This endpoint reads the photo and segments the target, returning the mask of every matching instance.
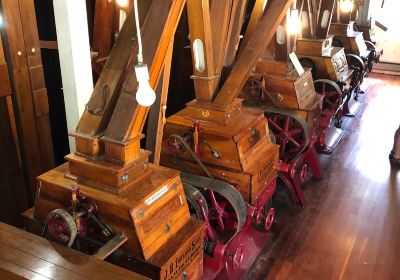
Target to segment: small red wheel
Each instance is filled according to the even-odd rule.
[[[304,182],[304,180],[307,174],[308,170],[308,166],[309,165],[305,164],[301,167],[299,174],[299,175],[301,182]]]
[[[245,85],[243,88],[244,91],[252,100],[260,102],[264,102],[266,99],[265,92],[264,94],[263,86],[261,81],[257,79],[249,79],[245,84]]]
[[[181,142],[174,137],[172,136],[171,136],[167,138],[166,142],[166,146],[168,150],[172,153],[176,155],[182,154],[185,150],[185,149]]]
[[[237,270],[239,267],[243,259],[244,252],[244,248],[243,244],[239,244],[234,250],[228,252],[227,256],[231,257],[231,264],[234,270]]]
[[[275,209],[273,208],[269,208],[265,216],[264,225],[264,227],[265,231],[269,231],[273,225],[275,217]]]
[[[56,240],[63,243],[67,243],[67,247],[71,247],[73,243],[78,232],[77,226],[73,217],[66,211],[62,209],[56,209],[47,215],[46,223],[48,230],[51,236]]]

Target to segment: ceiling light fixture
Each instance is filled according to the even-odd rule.
[[[138,50],[138,56],[137,54],[138,62],[135,66],[135,72],[138,83],[138,86],[136,94],[136,99],[139,104],[146,107],[151,106],[155,102],[156,96],[155,92],[151,87],[149,83],[149,74],[147,65],[143,63],[142,43],[141,36],[140,25],[139,21],[137,0],[134,0],[134,7],[136,27],[137,32]]]
[[[294,8],[295,9],[290,10],[290,11],[287,18],[287,30],[288,34],[292,35],[296,35],[300,33],[301,25],[301,23],[298,10]]]
[[[117,5],[122,8],[126,8],[128,5],[128,0],[116,0]]]
[[[353,0],[340,0],[340,8],[342,12],[347,13],[352,11],[353,7]]]

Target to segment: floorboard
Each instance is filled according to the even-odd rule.
[[[400,168],[391,167],[388,160],[388,155],[392,147],[394,133],[400,122],[400,77],[377,74],[373,74],[368,79],[370,84],[368,90],[360,99],[363,103],[363,108],[356,117],[344,119],[343,126],[348,132],[333,154],[320,156],[325,173],[324,180],[311,180],[306,183],[305,188],[308,206],[302,210],[292,210],[287,214],[284,224],[275,228],[274,242],[271,250],[260,257],[255,269],[247,278],[252,280],[271,279],[319,279],[358,279],[362,280],[377,279],[400,279]]]

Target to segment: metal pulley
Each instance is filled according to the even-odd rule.
[[[78,228],[76,223],[75,218],[66,211],[62,209],[56,209],[49,213],[46,219],[47,228],[52,237],[58,241],[63,243],[67,243],[67,247],[71,247],[74,242],[76,237],[78,233]]]
[[[114,235],[113,231],[106,225],[101,222],[95,215],[98,209],[97,204],[83,195],[78,188],[73,187],[71,190],[72,198],[71,202],[72,206],[70,212],[63,209],[56,209],[49,213],[46,219],[46,227],[51,236],[56,240],[63,243],[66,243],[68,247],[72,246],[77,236],[85,236],[87,232],[86,226],[81,219],[91,219],[101,230],[102,234],[106,237],[110,237]]]

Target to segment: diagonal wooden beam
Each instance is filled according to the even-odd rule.
[[[314,25],[312,9],[311,4],[311,0],[304,0],[304,4],[302,8],[301,12],[306,12],[307,16],[308,23],[308,27],[306,29],[303,25],[302,28],[302,37],[308,38],[312,38],[315,34],[315,25]]]
[[[142,29],[143,51],[144,62],[148,65],[150,78],[149,82],[152,88],[156,88],[160,78],[170,42],[172,41],[181,14],[186,0],[174,0],[170,1],[160,0],[153,0],[152,6]],[[133,62],[126,70],[127,75],[122,87],[122,91],[116,104],[113,114],[105,132],[104,137],[110,141],[123,142],[136,137],[141,134],[148,112],[149,108],[141,106],[136,102],[136,96],[137,82]]]
[[[235,61],[236,53],[237,53],[240,40],[240,34],[245,14],[247,1],[245,0],[233,0],[232,9],[229,23],[227,43],[224,56],[224,67],[230,69]]]
[[[132,10],[127,18],[116,43],[110,53],[110,55],[94,89],[85,111],[82,115],[76,129],[76,133],[91,136],[101,136],[109,121],[115,104],[115,100],[118,99],[121,87],[125,77],[125,69],[135,55],[136,46],[135,41],[136,30],[135,25],[135,18]],[[142,5],[139,5],[139,12],[141,25],[142,25],[153,1],[141,1]]]
[[[268,1],[269,0],[256,0],[250,16],[249,23],[248,23],[244,37],[241,43],[241,47],[240,52],[246,46],[251,37],[254,33],[254,31],[259,23],[261,19]]]
[[[228,106],[239,94],[250,73],[260,57],[261,57],[266,47],[273,38],[279,24],[283,19],[293,0],[271,0],[271,2],[254,32],[248,43],[240,54],[233,68],[214,101],[214,104],[221,106]]]
[[[150,160],[153,164],[159,165],[161,152],[164,127],[166,120],[166,110],[170,77],[171,63],[172,65],[173,46],[174,44],[172,40],[168,49],[167,54],[163,68],[163,73],[157,87],[156,93],[159,98],[157,98],[155,103],[151,107],[149,113],[147,129],[146,138],[146,150],[151,151]]]
[[[327,37],[332,19],[333,13],[335,6],[336,0],[326,0],[322,1],[321,7],[319,11],[318,22],[316,28],[316,37],[321,39],[325,39]],[[325,11],[329,11],[329,18],[326,26],[322,26],[322,24],[321,24],[324,19],[323,13],[324,15]]]
[[[210,15],[212,30],[213,55],[214,61],[215,75],[220,77],[223,65],[225,53],[227,46],[229,22],[230,17],[232,9],[232,0],[215,0],[211,2],[210,11]]]

